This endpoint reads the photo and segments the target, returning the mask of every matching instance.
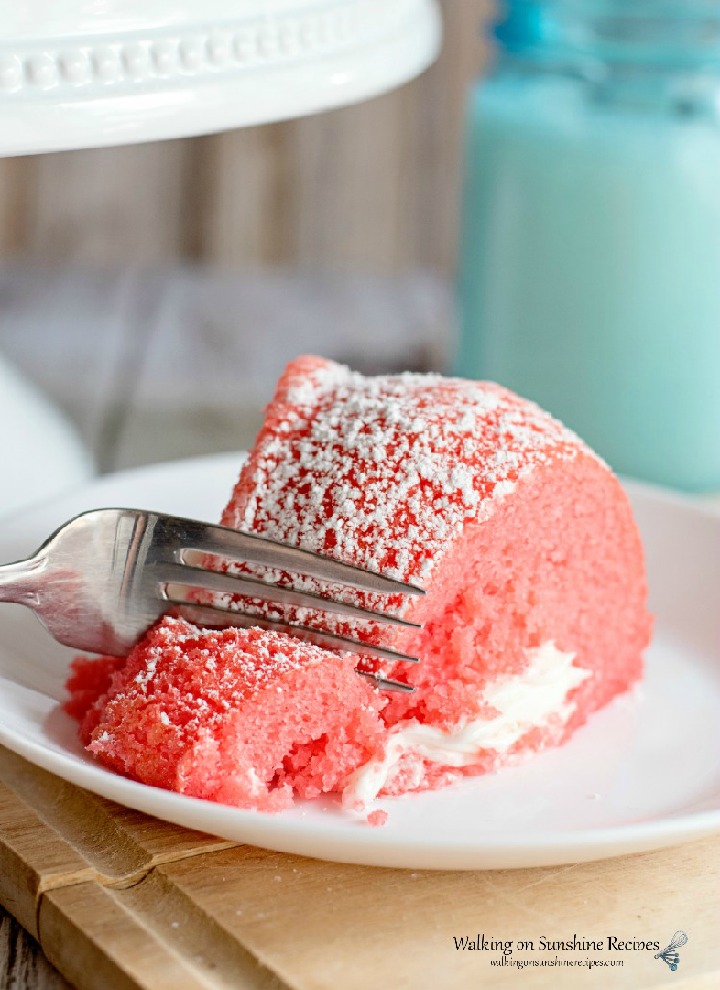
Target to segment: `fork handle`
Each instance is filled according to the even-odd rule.
[[[38,593],[39,575],[44,563],[41,559],[31,558],[0,566],[0,602],[23,604],[32,608],[38,604]]]

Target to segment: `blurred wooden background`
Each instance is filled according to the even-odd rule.
[[[0,258],[37,262],[87,263],[104,265],[161,264],[186,260],[233,268],[282,265],[392,273],[420,268],[444,275],[452,274],[456,248],[463,109],[466,91],[486,55],[479,28],[492,9],[492,0],[441,0],[446,28],[442,57],[424,76],[397,91],[363,104],[306,119],[197,139],[0,161]]]

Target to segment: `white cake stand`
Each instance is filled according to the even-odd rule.
[[[0,157],[190,136],[300,116],[368,98],[409,80],[432,62],[440,43],[440,21],[436,0],[14,0],[0,5]],[[0,374],[6,430],[0,432],[0,461],[13,478],[12,486],[0,486],[0,514],[52,495],[88,477],[91,462],[68,423],[0,357]]]
[[[135,0],[13,0],[0,7],[0,155],[12,155],[119,144],[194,135],[294,117],[366,98],[405,82],[428,65],[437,51],[441,27],[435,0]]]

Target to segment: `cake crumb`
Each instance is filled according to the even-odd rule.
[[[388,813],[385,811],[380,809],[376,809],[369,814],[366,820],[369,825],[376,827],[384,826],[388,819]]]

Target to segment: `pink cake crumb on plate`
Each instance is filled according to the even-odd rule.
[[[425,597],[383,602],[423,628],[395,632],[334,622],[328,615],[296,609],[284,617],[374,641],[420,657],[419,665],[362,664],[415,687],[414,694],[380,695],[353,671],[360,658],[339,656],[257,630],[212,632],[165,619],[116,671],[106,659],[104,673],[76,664],[70,706],[77,718],[85,705],[83,737],[103,764],[145,782],[229,804],[271,810],[287,807],[292,798],[342,792],[344,807],[363,812],[380,796],[438,788],[462,777],[484,774],[566,740],[595,711],[639,680],[650,631],[642,547],[627,497],[609,468],[573,434],[533,404],[494,384],[413,374],[367,378],[319,357],[293,361],[281,379],[253,450],[245,464],[221,522],[423,586]],[[345,591],[350,602],[377,606],[383,599]],[[226,596],[219,603],[230,608],[262,607]],[[294,577],[294,585],[327,594],[315,581]],[[290,579],[281,573],[266,575],[282,583]],[[104,695],[106,673],[113,675]]]

